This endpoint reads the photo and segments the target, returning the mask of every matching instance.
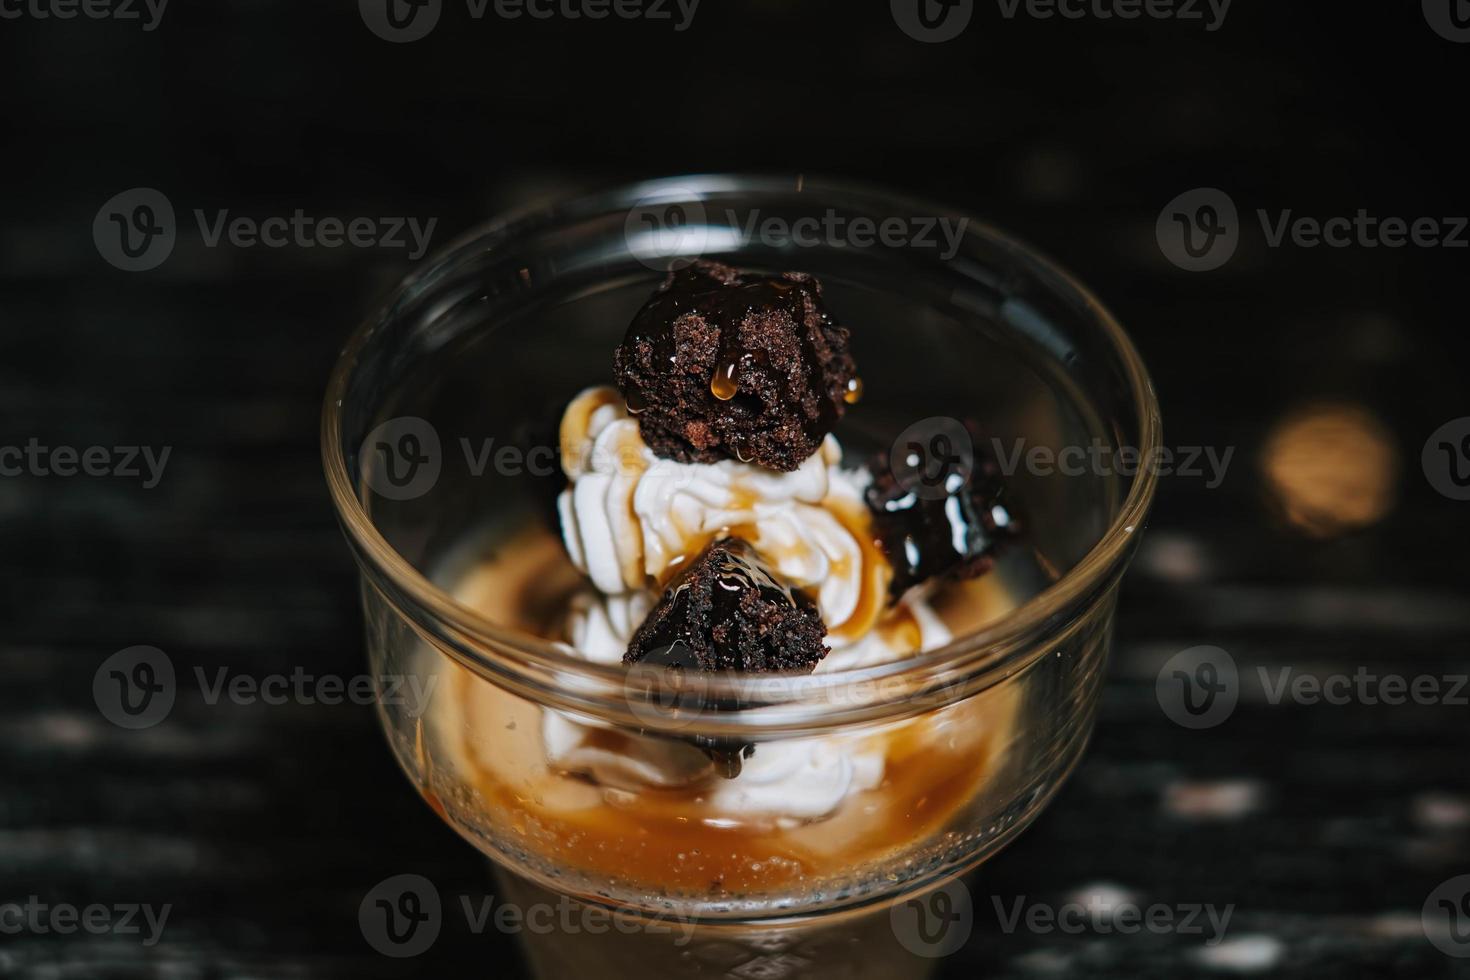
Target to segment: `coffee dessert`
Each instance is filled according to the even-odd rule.
[[[1023,531],[996,467],[983,459],[935,492],[917,493],[882,462],[850,463],[832,431],[847,412],[861,412],[861,385],[850,332],[826,309],[819,281],[801,273],[767,275],[702,261],[671,275],[636,316],[611,360],[615,386],[594,386],[573,397],[561,417],[558,528],[527,526],[459,580],[454,597],[497,623],[556,640],[570,659],[628,670],[631,687],[654,682],[697,696],[702,682],[736,673],[778,680],[889,664],[940,647],[1007,612],[1015,604],[988,570]],[[604,897],[623,889],[692,907],[735,908],[851,880],[854,870],[946,833],[956,813],[987,788],[1004,764],[1020,703],[1015,688],[1001,686],[873,727],[757,741],[631,728],[533,702],[453,664],[429,722],[435,739],[525,867],[576,868],[605,881]],[[759,714],[767,708],[715,701],[698,707]]]

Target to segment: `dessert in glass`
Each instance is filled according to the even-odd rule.
[[[923,976],[931,953],[892,925],[889,908],[940,887],[1002,848],[1047,804],[1079,758],[1092,725],[1117,589],[1155,489],[1150,472],[1027,470],[1027,450],[1100,444],[1150,453],[1160,437],[1156,403],[1136,351],[1103,307],[1064,272],[998,232],[966,220],[954,255],[905,244],[769,241],[743,234],[763,217],[874,220],[947,212],[871,189],[752,177],[709,176],[650,182],[535,211],[469,236],[410,279],[348,343],[331,381],[321,433],[328,483],[360,567],[372,674],[434,680],[427,711],[383,700],[379,710],[394,753],[431,807],[495,863],[504,897],[523,906],[565,898],[612,911],[627,929],[523,937],[537,975]]]

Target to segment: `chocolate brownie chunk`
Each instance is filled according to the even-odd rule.
[[[744,760],[754,754],[755,746],[737,739],[695,735],[689,740],[711,760],[718,775],[730,779],[736,778],[742,770]],[[672,645],[657,646],[645,651],[637,663],[640,667],[657,667],[696,671],[701,669],[692,649],[677,639]],[[707,705],[696,693],[696,704],[702,708],[707,706],[719,710],[724,704]],[[686,696],[680,692],[674,694],[675,701],[684,701]],[[731,708],[740,706],[732,703]]]
[[[707,463],[730,457],[778,470],[793,471],[814,452],[861,390],[849,348],[849,334],[824,308],[820,283],[808,274],[790,272],[774,276],[743,272],[716,262],[699,262],[673,273],[636,316],[614,358],[615,377],[632,413],[638,416],[642,438],[657,455],[681,461]]]
[[[736,538],[715,541],[670,584],[663,597],[636,632],[624,657],[624,664],[655,665],[677,670],[811,671],[828,651],[823,642],[826,630],[813,603],[804,594],[785,587],[772,574],[751,546]],[[737,739],[694,736],[691,741],[712,760],[718,775],[735,779],[756,748]]]
[[[786,587],[774,577],[752,546],[742,540],[726,538],[714,542],[671,583],[662,598],[635,633],[623,660],[628,666],[646,661],[680,669],[755,671],[811,671],[828,652],[822,640],[827,632],[813,603],[805,594]]]
[[[895,571],[889,591],[895,600],[912,586],[938,575],[958,579],[977,577],[990,570],[1000,549],[1020,535],[1022,527],[1010,501],[996,460],[977,453],[967,472],[957,469],[929,488],[920,488],[908,473],[903,479],[894,474],[886,457],[872,462],[873,479],[866,491],[866,500],[872,516],[874,536]]]

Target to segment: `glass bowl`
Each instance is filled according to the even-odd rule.
[[[470,233],[407,280],[349,340],[330,380],[321,430],[325,469],[336,510],[360,568],[371,672],[383,682],[380,713],[392,750],[425,799],[469,842],[529,885],[636,916],[680,916],[715,926],[761,927],[879,908],[934,887],[995,853],[1033,820],[1079,761],[1093,724],[1119,585],[1156,487],[1148,467],[1044,466],[1033,451],[1104,445],[1149,457],[1161,439],[1156,401],[1144,368],[1125,333],[1089,292],[1042,256],[977,220],[873,188],[772,177],[706,175],[646,182],[531,211]],[[552,501],[560,484],[555,421],[578,390],[611,381],[611,355],[632,316],[668,270],[702,256],[753,269],[809,271],[822,281],[828,307],[850,329],[864,393],[836,430],[849,464],[949,432],[980,432],[966,451],[1000,456],[1027,530],[1023,545],[1006,550],[990,575],[948,589],[934,599],[954,640],[892,663],[778,679],[701,674],[697,692],[568,655],[555,626],[577,577],[558,545]],[[754,827],[691,803],[653,807],[634,793],[543,770],[535,743],[549,712],[616,739],[719,740],[756,746],[879,739],[889,748],[882,782],[822,821]],[[415,680],[428,699],[385,696]]]

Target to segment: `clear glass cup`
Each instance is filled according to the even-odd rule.
[[[1029,825],[1078,762],[1092,727],[1119,584],[1140,532],[1157,480],[1149,468],[1012,466],[1007,489],[1025,513],[1026,544],[1006,551],[991,574],[936,597],[954,641],[896,662],[787,680],[698,674],[698,691],[571,657],[556,641],[556,624],[578,579],[557,541],[551,502],[561,483],[554,423],[578,390],[611,381],[611,354],[633,314],[671,266],[702,256],[753,269],[810,271],[821,279],[829,307],[851,330],[865,395],[835,431],[853,462],[953,420],[978,420],[999,454],[1079,446],[1131,447],[1147,460],[1161,439],[1156,400],[1136,350],[1102,305],[1064,271],[998,231],[940,208],[868,188],[765,177],[704,176],[648,182],[533,211],[470,234],[409,279],[349,341],[330,380],[321,434],[331,496],[360,568],[369,657],[375,677],[414,677],[431,698],[380,698],[380,714],[395,756],[432,807],[499,867],[505,891],[523,905],[571,900],[649,929],[524,935],[538,973],[717,974],[757,960],[769,976],[921,976],[938,946],[902,927],[890,911],[975,867]],[[629,739],[720,740],[756,746],[824,739],[886,746],[883,783],[815,824],[750,826],[712,811],[706,798],[668,800],[550,772],[537,752],[548,713],[578,721],[615,751]],[[931,218],[962,230],[949,249],[893,239],[858,243],[830,230],[898,218],[919,230]],[[657,924],[691,923],[691,941],[677,944]],[[828,231],[792,239],[801,218]]]

